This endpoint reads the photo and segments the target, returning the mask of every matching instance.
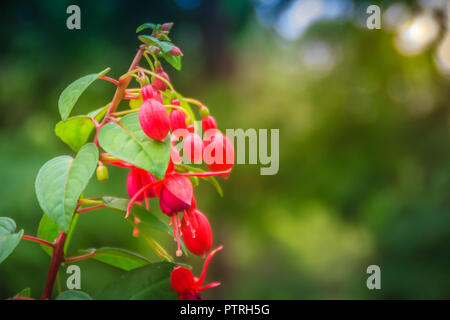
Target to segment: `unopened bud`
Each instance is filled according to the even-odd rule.
[[[108,181],[109,175],[107,167],[102,164],[98,166],[96,172],[98,181],[100,182],[104,182]]]
[[[170,23],[166,23],[162,24],[161,29],[163,31],[170,31],[170,30],[172,27],[174,23],[172,22],[168,22]]]

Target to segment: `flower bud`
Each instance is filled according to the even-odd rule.
[[[104,182],[108,181],[109,175],[107,167],[102,164],[98,166],[96,172],[97,178],[99,182]]]
[[[147,99],[142,105],[139,111],[139,121],[142,129],[146,135],[155,140],[164,141],[170,129],[170,123],[169,116],[166,110],[162,104],[158,101],[154,99]]]
[[[162,24],[161,29],[163,31],[170,31],[170,30],[172,27],[174,23],[172,22],[168,22],[170,23],[166,23]]]
[[[195,282],[194,277],[191,271],[185,267],[179,266],[172,271],[170,278],[171,285],[175,292],[180,293],[180,294],[195,287]]]
[[[176,213],[187,209],[191,206],[193,194],[193,187],[191,181],[186,177],[178,174],[174,174],[165,177],[160,192],[160,205],[162,212],[170,216],[171,215]]]
[[[178,300],[198,300],[202,299],[200,293],[202,291],[219,286],[221,284],[218,282],[214,282],[204,285],[203,285],[209,264],[215,254],[219,251],[223,249],[223,246],[220,246],[209,253],[205,260],[201,274],[198,278],[194,277],[190,269],[180,266],[174,268],[170,276],[170,282],[173,290],[179,294]]]
[[[226,135],[225,135],[219,131],[215,131],[212,135],[206,135],[204,143],[203,159],[210,170],[215,171],[224,171],[229,169],[233,167],[234,163],[234,149],[233,145]]]
[[[167,54],[169,54],[173,56],[183,56],[183,54],[181,50],[176,46],[173,46],[171,50],[167,52],[169,53]]]
[[[141,94],[142,98],[144,101],[152,98],[156,100],[162,104],[163,102],[163,97],[161,92],[155,89],[154,89],[152,85],[146,85],[141,88]]]
[[[193,163],[197,164],[201,164],[203,155],[203,142],[199,135],[195,133],[189,133],[184,139],[183,149],[184,153],[189,160]]]
[[[216,121],[214,117],[210,115],[208,115],[202,119],[202,128],[205,133],[210,129],[217,129],[217,126]]]
[[[168,86],[169,85],[160,79],[161,78],[156,77],[155,78],[152,84],[153,88],[157,90],[163,91],[167,90]],[[164,72],[162,68],[160,67],[158,68],[156,68],[156,73],[160,76],[168,81],[170,81],[168,74]]]
[[[180,110],[176,109],[172,109],[171,113],[170,114],[170,125],[172,132],[178,129],[185,129],[186,127],[186,116],[184,112]]]
[[[141,94],[144,101],[145,101],[154,97],[155,95],[155,93],[153,87],[150,85],[146,85],[141,88]]]
[[[201,106],[199,110],[200,115],[202,118],[202,119],[208,116],[209,116],[210,112],[209,114],[209,109],[205,106]]]
[[[182,235],[184,242],[189,251],[199,256],[203,256],[211,250],[213,239],[211,227],[209,222],[207,218],[203,213],[196,209],[192,210],[194,211],[186,212],[183,216],[181,223],[181,227]]]
[[[131,199],[142,187],[143,187],[155,181],[155,178],[152,173],[150,173],[142,169],[136,167],[132,167],[128,175],[126,185],[128,194]],[[145,200],[145,198],[151,198],[156,196],[155,187],[150,188],[143,193],[137,197],[136,201],[140,202],[141,201]]]

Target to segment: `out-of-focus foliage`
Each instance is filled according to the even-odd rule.
[[[74,154],[52,133],[59,117],[57,103],[60,92],[73,80],[108,66],[112,68],[109,76],[116,77],[126,71],[138,44],[134,31],[140,23],[174,21],[173,37],[184,53],[182,73],[167,67],[174,84],[185,96],[195,96],[207,104],[218,120],[220,128],[280,128],[280,170],[276,176],[260,176],[258,165],[237,165],[227,183],[222,183],[225,197],[219,198],[210,184],[201,181],[196,193],[199,208],[211,218],[215,245],[224,244],[225,248],[213,261],[208,279],[222,281],[222,286],[205,293],[205,298],[371,298],[448,298],[450,294],[450,196],[450,146],[449,80],[436,69],[434,53],[442,34],[437,37],[436,44],[413,57],[400,54],[395,44],[395,33],[385,30],[369,30],[357,23],[357,17],[319,21],[309,26],[301,36],[293,39],[282,39],[279,29],[267,27],[257,1],[176,1],[147,2],[103,1],[80,1],[83,29],[76,31],[65,28],[67,1],[2,2],[0,69],[0,195],[0,216],[11,216],[26,234],[35,234],[41,214],[32,186],[38,170],[46,160],[61,154]],[[111,210],[103,209],[80,216],[69,253],[76,255],[78,249],[106,246],[128,248],[156,261],[144,240],[132,238],[130,225]],[[12,296],[23,288],[30,287],[34,296],[43,289],[49,257],[35,244],[22,241],[14,253],[0,265],[0,297]],[[95,293],[122,271],[95,261],[79,262],[82,272],[82,291]],[[103,106],[111,100],[114,89],[111,84],[97,81],[80,97],[76,113]],[[118,197],[126,197],[124,169],[110,168],[110,181],[104,185],[94,181],[85,193],[92,197],[94,189]],[[369,291],[366,287],[366,267],[372,264],[380,265],[382,274],[382,290]],[[202,261],[190,255],[185,261],[194,264],[194,274],[199,274]],[[294,1],[282,1],[270,11],[278,15]],[[155,234],[158,241],[171,243],[165,234]],[[66,274],[61,272],[61,284],[64,291]],[[413,2],[410,10],[420,10]],[[359,4],[353,4],[354,16]]]

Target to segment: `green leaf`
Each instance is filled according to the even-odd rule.
[[[138,33],[145,29],[150,28],[153,30],[156,28],[156,25],[152,23],[145,23],[141,25],[136,29],[136,33]]]
[[[127,271],[143,266],[150,263],[150,260],[138,254],[124,249],[118,248],[103,247],[101,248],[95,249],[79,250],[82,252],[87,253],[91,252],[95,252],[92,258],[102,262],[119,268]]]
[[[30,298],[31,296],[31,290],[30,288],[26,288],[22,290],[14,296],[14,298],[19,297],[23,297]]]
[[[66,290],[68,291],[64,291],[56,297],[56,300],[94,300],[88,294],[82,291],[74,290]]]
[[[137,38],[142,42],[148,45],[151,45],[159,47],[159,40],[152,36],[148,35],[142,35]]]
[[[78,200],[81,194],[86,187],[96,168],[98,160],[98,149],[93,143],[89,143],[81,148],[75,159],[69,156],[60,156],[52,159],[45,164],[40,170],[36,179],[35,186],[38,201],[42,209],[64,232],[68,231]]]
[[[70,118],[65,121],[58,122],[55,128],[55,134],[65,143],[75,151],[78,152],[83,145],[87,142],[91,134],[95,127],[90,117],[95,117],[97,121],[101,120],[105,114],[109,106],[105,106],[85,116],[75,116]]]
[[[162,57],[177,70],[180,71],[182,67],[181,62],[181,56],[173,56],[165,52],[162,51],[158,54]]]
[[[6,217],[0,217],[0,264],[12,253],[19,243],[21,239],[24,232],[25,231],[21,230],[15,234],[16,224],[13,219]]]
[[[164,221],[159,217],[164,215],[159,208],[159,203],[155,200],[151,201],[151,211],[147,211],[144,207],[134,204],[131,210],[131,215],[139,218],[142,221],[136,225],[131,217],[127,219],[132,226],[137,228],[142,236],[144,237],[155,252],[161,257],[163,256],[170,261],[174,261],[172,258],[167,252],[159,243],[154,240],[151,233],[155,230],[171,234],[173,237],[173,229]],[[125,216],[127,207],[129,200],[120,198],[110,197],[103,197],[105,204],[105,206],[115,210],[123,217]],[[180,239],[182,249],[185,255],[188,256],[188,251],[182,239]]]
[[[48,215],[44,214],[41,219],[39,225],[37,233],[37,237],[46,240],[50,242],[53,242],[58,236],[61,230],[58,226]],[[41,244],[40,243],[41,248],[49,255],[52,256],[53,249],[51,247]]]
[[[167,53],[174,47],[174,45],[168,41],[162,41],[152,36],[146,35],[141,35],[143,36],[138,36],[139,40],[148,45],[155,46],[159,47],[162,51],[162,52]]]
[[[149,227],[156,230],[167,233],[170,233],[171,229],[168,224],[156,215],[153,211],[156,211],[155,206],[151,205],[152,211],[148,211],[143,207],[137,204],[134,204],[131,210],[131,214],[139,218],[142,223],[148,224]],[[110,197],[102,197],[105,202],[105,206],[114,209],[121,211],[121,215],[125,216],[126,211],[129,200],[125,199]],[[142,225],[138,224],[138,228]]]
[[[75,151],[78,151],[88,140],[90,135],[94,128],[94,125],[89,117],[85,116],[77,116],[69,118],[68,120],[58,122],[55,128],[55,134],[65,143]]]
[[[118,198],[109,196],[105,196],[102,198],[106,207],[120,211],[121,211],[122,215],[125,216],[124,212],[126,212],[129,200],[124,198]]]
[[[160,262],[151,264],[126,272],[118,279],[110,283],[95,296],[96,299],[109,300],[113,299],[130,300],[147,300],[154,299],[161,300],[176,299],[177,295],[170,285],[170,275],[173,269],[177,265],[167,262]]]
[[[120,123],[110,122],[101,128],[98,136],[99,142],[101,147],[113,156],[152,173],[158,178],[162,178],[168,166],[171,148],[170,137],[168,134],[164,142],[157,141],[146,136],[140,126],[137,113],[133,113],[125,116],[121,119]]]
[[[111,68],[108,68],[98,73],[87,75],[71,83],[61,94],[59,98],[58,105],[60,114],[63,121],[67,120],[74,106],[81,95],[89,86],[93,82],[100,77],[106,74]]]

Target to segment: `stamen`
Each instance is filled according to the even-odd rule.
[[[177,222],[178,216],[178,212],[173,216],[172,217],[174,229],[175,238],[177,243],[177,247],[176,254],[178,257],[182,256],[182,253],[180,243],[178,224]]]

